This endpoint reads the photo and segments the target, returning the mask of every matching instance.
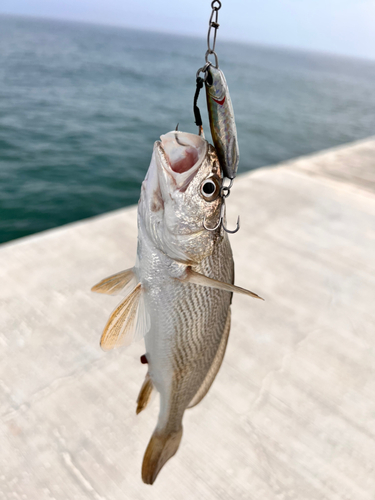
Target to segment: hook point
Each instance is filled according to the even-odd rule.
[[[224,225],[224,221],[222,219],[222,226],[224,230],[228,233],[233,234],[239,231],[240,227],[240,216],[238,216],[236,227],[236,229],[232,230],[227,229]]]

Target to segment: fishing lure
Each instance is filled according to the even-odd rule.
[[[203,225],[206,230],[215,230],[221,225],[226,232],[233,233],[237,232],[240,226],[238,217],[236,230],[230,231],[225,226],[225,198],[229,196],[233,181],[236,176],[239,162],[239,151],[234,113],[232,104],[226,80],[223,71],[219,68],[218,57],[215,51],[217,29],[219,28],[218,19],[218,12],[221,7],[221,1],[215,0],[211,3],[212,10],[209,22],[209,27],[207,39],[207,44],[208,48],[205,55],[205,65],[197,71],[196,80],[197,85],[194,100],[194,109],[195,121],[199,128],[199,135],[203,135],[202,121],[197,102],[200,90],[205,85],[208,112],[211,134],[223,173],[224,177],[230,180],[230,184],[222,188],[223,203],[219,221],[214,227],[208,227],[205,220]],[[214,64],[209,60],[209,56],[213,56],[215,60]],[[212,30],[214,30],[213,39],[211,44]],[[199,75],[201,73],[205,74],[203,78]]]

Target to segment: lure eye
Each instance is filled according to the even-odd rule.
[[[202,182],[200,189],[201,194],[204,199],[205,200],[209,202],[216,200],[220,193],[221,186],[219,182],[219,180],[214,177],[212,177]]]

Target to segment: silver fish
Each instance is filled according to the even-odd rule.
[[[207,103],[211,133],[214,144],[223,170],[224,176],[230,179],[234,179],[236,175],[239,161],[239,150],[237,138],[237,134],[233,108],[226,80],[223,73],[220,69],[210,65],[207,69],[207,76],[205,83]]]
[[[182,436],[182,421],[185,410],[198,404],[207,393],[222,363],[230,329],[232,291],[260,298],[256,294],[233,285],[234,277],[234,264],[227,234],[219,228],[215,231],[204,230],[202,222],[204,218],[213,224],[220,214],[222,200],[220,193],[222,182],[221,168],[214,148],[198,135],[173,131],[165,135],[155,143],[150,167],[142,186],[138,209],[138,246],[135,266],[103,280],[91,290],[98,292],[113,294],[123,291],[125,298],[110,316],[101,338],[101,346],[105,350],[131,343],[135,339],[145,337],[146,352],[144,361],[148,361],[148,371],[137,401],[137,414],[145,408],[154,388],[160,393],[160,411],[157,425],[145,452],[142,469],[142,478],[145,483],[152,484],[166,461],[176,453]]]

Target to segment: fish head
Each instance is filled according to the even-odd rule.
[[[223,201],[220,195],[222,184],[222,174],[219,162],[214,148],[199,135],[174,131],[160,137],[160,141],[156,141],[150,166],[143,184],[139,206],[139,217],[140,225],[146,232],[153,245],[171,258],[179,262],[190,265],[197,263],[212,253],[215,244],[221,237],[221,228],[211,232],[203,227],[204,220],[207,227],[215,227],[219,219],[221,207]]]

